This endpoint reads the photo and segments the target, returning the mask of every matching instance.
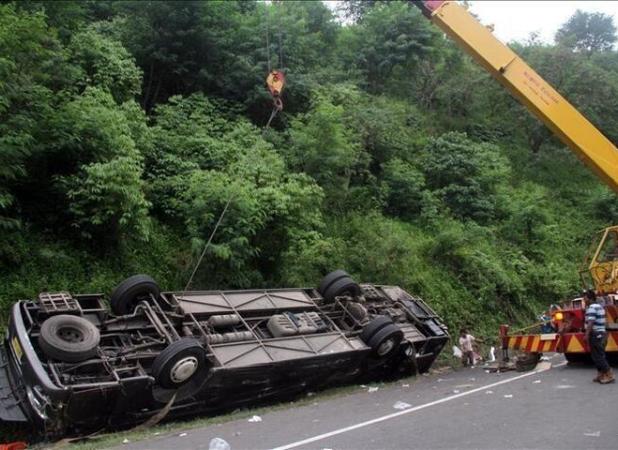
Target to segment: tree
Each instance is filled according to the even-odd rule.
[[[417,9],[401,2],[379,3],[368,12],[360,23],[352,26],[341,35],[339,53],[343,66],[357,68],[364,77],[365,85],[371,93],[393,92],[389,89],[391,78],[397,71],[401,71],[400,79],[413,79],[415,66],[430,54],[436,41],[440,39],[439,33],[422,15]]]
[[[228,201],[229,207],[209,251],[207,260],[201,273],[201,281],[211,286],[231,284],[244,287],[262,285],[267,277],[275,275],[281,268],[282,257],[290,258],[290,253],[302,252],[304,248],[320,238],[319,230],[324,226],[321,211],[321,189],[308,177],[301,174],[287,174],[283,159],[266,146],[246,153],[242,158],[220,171],[195,170],[189,175],[184,175],[184,188],[179,194],[181,211],[184,217],[188,233],[192,240],[194,253],[199,255]]]
[[[141,71],[136,65],[133,58],[120,42],[104,36],[92,28],[74,33],[68,48],[71,53],[71,61],[81,69],[79,84],[82,89],[88,86],[97,86],[107,89],[119,103],[135,98],[141,92]]]
[[[15,186],[26,176],[28,158],[41,147],[39,139],[46,129],[40,125],[52,113],[54,94],[53,88],[66,86],[66,62],[60,45],[54,33],[47,28],[44,15],[40,12],[33,13],[20,10],[11,4],[0,4],[0,229],[13,228],[20,222],[17,212]]]
[[[212,57],[217,54],[211,47],[212,43],[201,21],[213,19],[213,15],[204,11],[210,9],[220,12],[214,19],[224,18],[226,13],[234,9],[233,2],[218,2],[213,6],[206,2],[182,1],[147,1],[145,2],[120,2],[117,7],[117,13],[126,17],[125,21],[116,22],[121,40],[136,59],[137,63],[144,73],[144,79],[142,104],[146,110],[150,110],[156,103],[173,95],[189,93],[196,89],[196,85],[204,76],[201,68],[213,66]],[[218,23],[212,32],[224,31],[223,23]]]
[[[408,218],[413,218],[419,214],[422,206],[423,196],[423,191],[425,188],[425,180],[422,172],[411,165],[411,164],[396,158],[391,160],[384,166],[384,182],[386,183],[388,192],[388,210],[396,216]]]
[[[464,219],[470,218],[479,222],[487,222],[495,217],[497,206],[497,186],[508,172],[508,164],[501,155],[497,147],[490,144],[479,144],[469,140],[465,134],[459,133],[448,133],[430,140],[425,149],[425,158],[422,166],[424,173],[427,187],[435,193],[456,217]]]
[[[118,244],[131,239],[148,239],[150,220],[148,214],[149,204],[145,197],[145,186],[142,178],[143,158],[135,143],[134,134],[138,129],[135,122],[146,119],[133,108],[118,106],[109,91],[99,88],[88,88],[84,93],[66,104],[60,112],[56,123],[57,137],[54,147],[50,149],[57,160],[64,158],[63,173],[54,177],[59,187],[65,194],[68,201],[68,211],[74,225],[84,237],[98,240],[105,245]],[[135,113],[134,117],[127,116]]]
[[[378,2],[378,0],[346,0],[338,3],[337,7],[338,13],[342,15],[344,19],[356,23],[360,22],[372,7],[374,7]]]
[[[611,50],[614,44],[618,39],[616,33],[617,29],[613,21],[613,17],[602,13],[590,13],[577,10],[565,24],[563,24],[556,34],[555,39],[558,44],[566,47],[589,55],[593,53]]]
[[[326,97],[318,96],[310,112],[292,121],[290,128],[291,148],[286,153],[292,167],[313,177],[325,190],[328,196],[342,199],[348,190],[355,166],[359,160],[360,148],[356,139],[350,129],[345,126],[344,119],[344,107],[340,105],[335,105]]]

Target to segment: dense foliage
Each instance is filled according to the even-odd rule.
[[[326,271],[344,267],[360,280],[398,284],[426,298],[454,327],[471,324],[481,333],[493,334],[499,321],[524,320],[543,306],[579,290],[577,266],[594,231],[618,219],[618,206],[613,195],[534,118],[407,2],[348,2],[335,13],[320,2],[74,1],[0,3],[0,299],[4,314],[14,300],[45,290],[105,291],[132,273],[151,273],[165,289],[181,289],[224,208],[228,210],[192,286],[201,288],[315,285]],[[610,17],[579,12],[558,31],[556,46],[540,42],[534,37],[512,45],[614,141],[618,140],[618,53],[613,48],[617,31]],[[263,83],[269,65],[286,71],[285,110],[264,130],[272,107]]]

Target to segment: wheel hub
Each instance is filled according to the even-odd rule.
[[[67,342],[72,343],[82,342],[84,339],[83,334],[79,330],[69,327],[63,327],[58,330],[58,337]]]
[[[198,362],[197,358],[193,356],[189,356],[181,359],[174,364],[171,369],[170,374],[170,378],[173,382],[178,384],[183,382],[189,379],[196,371],[198,366]]]
[[[385,341],[378,347],[379,348],[377,352],[379,356],[383,356],[387,354],[393,349],[394,345],[394,341],[393,339],[389,339]]]

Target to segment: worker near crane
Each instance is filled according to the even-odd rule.
[[[603,306],[598,303],[594,290],[589,290],[585,292],[586,310],[586,337],[590,350],[591,357],[598,371],[597,376],[592,380],[601,384],[607,384],[615,381],[612,371],[607,361],[605,350],[607,340],[605,310]]]

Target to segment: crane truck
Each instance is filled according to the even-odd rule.
[[[462,5],[454,1],[426,0],[413,2],[427,18],[457,43],[482,66],[535,116],[540,120],[614,191],[618,191],[618,148],[607,138],[573,106],[512,50],[495,37],[490,29],[484,26]],[[526,328],[524,332],[510,333],[507,325],[501,326],[500,335],[503,352],[508,360],[508,350],[525,352],[536,356],[544,352],[563,352],[568,362],[579,362],[589,358],[589,350],[585,337],[585,307],[583,298],[579,297],[551,308],[545,324]],[[584,289],[593,288],[605,306],[608,337],[606,351],[610,360],[618,360],[618,226],[612,226],[601,231],[585,260],[580,273]]]

